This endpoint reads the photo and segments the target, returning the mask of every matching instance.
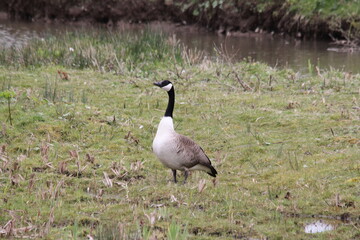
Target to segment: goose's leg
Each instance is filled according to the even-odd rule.
[[[184,184],[185,184],[189,174],[189,170],[187,169],[185,169],[184,174]]]
[[[177,183],[176,174],[176,170],[172,170],[173,175],[174,183]]]

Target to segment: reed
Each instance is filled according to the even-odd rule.
[[[60,66],[77,69],[84,69],[89,68],[104,72],[109,72],[122,73],[125,71],[133,71],[139,68],[143,70],[150,69],[159,65],[169,64],[170,60],[181,63],[183,58],[183,47],[180,45],[171,45],[162,34],[157,34],[144,29],[141,35],[132,35],[112,32],[98,29],[92,31],[83,31],[67,32],[61,35],[54,35],[43,38],[37,38],[32,40],[24,46],[7,48],[3,47],[0,51],[0,65],[17,67],[36,68],[43,66]]]

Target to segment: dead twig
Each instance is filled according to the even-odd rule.
[[[48,161],[49,156],[48,155],[49,147],[50,147],[48,143],[43,142],[40,148],[41,156],[43,160],[44,163],[47,163]]]
[[[106,172],[103,172],[104,176],[103,184],[104,182],[105,186],[109,187],[112,187],[113,185],[113,184],[112,180],[111,180]]]
[[[8,221],[4,226],[5,227],[0,227],[0,236],[9,236],[13,234],[13,232],[15,224],[15,219],[12,219]]]
[[[203,179],[199,181],[198,188],[199,193],[202,193],[206,186],[206,181]]]
[[[47,235],[49,232],[52,225],[54,221],[54,213],[55,207],[53,207],[50,212],[48,221],[45,223],[45,227],[42,233],[42,235],[43,237]]]
[[[93,164],[95,163],[95,157],[91,155],[88,153],[86,153],[86,161],[87,161]]]
[[[244,91],[253,91],[253,89],[244,81],[238,76],[237,72],[233,71],[233,73],[240,85],[243,87]]]

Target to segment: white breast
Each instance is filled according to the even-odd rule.
[[[153,142],[153,150],[156,155],[161,162],[166,166],[172,169],[181,169],[181,165],[179,163],[179,159],[177,159],[175,138],[177,134],[174,130],[172,117],[163,117],[159,124],[157,132]]]

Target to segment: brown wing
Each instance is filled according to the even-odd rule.
[[[198,145],[191,139],[185,136],[179,134],[177,138],[177,154],[181,155],[184,161],[184,166],[188,168],[190,168],[198,164],[199,164],[203,165],[207,167],[211,166],[211,163],[209,159],[204,152],[202,148]]]

